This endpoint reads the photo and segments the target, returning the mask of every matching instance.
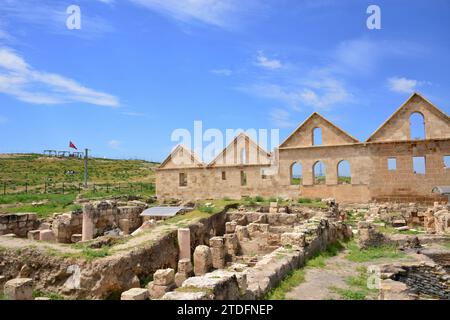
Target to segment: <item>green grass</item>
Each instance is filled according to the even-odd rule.
[[[366,293],[362,291],[353,289],[346,289],[334,287],[331,287],[330,290],[337,293],[343,300],[365,300],[366,298]]]
[[[355,241],[351,241],[346,244],[346,246],[349,251],[346,257],[349,260],[353,262],[366,262],[375,260],[380,259],[397,259],[402,258],[406,255],[403,252],[399,251],[397,247],[393,245],[385,245],[377,247],[372,247],[365,249],[360,249]]]
[[[300,185],[302,182],[302,178],[295,178],[295,177],[291,179],[291,185]]]
[[[8,190],[13,191],[13,188],[21,189],[27,181],[29,187],[37,186],[41,187],[45,181],[76,183],[83,181],[84,159],[64,158],[63,159],[46,157],[36,154],[17,154],[7,156],[3,155],[0,159],[0,181],[12,181],[8,185]],[[154,168],[159,164],[140,160],[117,160],[111,159],[89,158],[89,180],[94,183],[99,182],[154,182]],[[72,175],[64,174],[67,170],[72,170],[76,173]]]
[[[409,230],[401,231],[397,230],[393,227],[389,226],[383,226],[385,227],[379,226],[375,228],[380,232],[387,234],[402,234],[415,235],[420,234],[420,232],[416,230]]]
[[[47,292],[37,291],[33,291],[33,298],[43,297],[50,298],[50,300],[64,300],[64,298],[63,296],[56,293]]]
[[[371,296],[377,295],[379,289],[369,289],[367,285],[368,279],[367,267],[362,266],[358,268],[359,274],[356,276],[351,276],[346,279],[346,283],[348,286],[348,288],[343,288],[331,287],[330,290],[337,293],[343,300],[364,300]]]
[[[305,273],[308,268],[323,268],[326,264],[326,260],[331,257],[336,256],[339,252],[345,248],[339,241],[337,243],[329,245],[324,251],[318,252],[311,259],[307,261],[304,268],[291,271],[281,282],[277,287],[272,289],[263,299],[270,300],[286,300],[286,294],[303,282],[305,278]]]
[[[450,249],[450,242],[445,242],[441,245],[444,246],[446,248]]]
[[[29,197],[21,197],[24,195],[7,196],[9,197],[8,202],[15,198],[18,200],[25,201],[23,205],[19,203],[17,206],[5,208],[2,208],[1,211],[9,213],[15,213],[32,212],[37,214],[39,218],[44,218],[49,216],[54,213],[65,212],[81,209],[81,206],[73,204],[74,199],[75,201],[76,195],[74,194],[66,194],[64,195],[47,195],[35,198],[29,195]],[[34,205],[26,202],[47,200],[44,204]]]

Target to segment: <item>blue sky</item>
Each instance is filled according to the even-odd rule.
[[[450,2],[445,0],[334,1],[328,0],[228,0],[70,0],[20,0],[0,0],[0,152],[41,152],[45,149],[66,149],[70,139],[81,148],[89,147],[94,155],[119,158],[137,158],[162,161],[172,149],[171,132],[178,128],[192,129],[194,120],[203,120],[203,128],[244,128],[279,128],[282,140],[313,112],[317,111],[360,140],[364,140],[416,89],[448,114],[450,107]],[[371,3],[381,7],[381,30],[369,30],[366,26],[367,8]],[[81,30],[70,30],[66,28],[67,7],[74,4],[81,8]]]

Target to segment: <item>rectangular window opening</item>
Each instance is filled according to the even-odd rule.
[[[186,173],[179,173],[179,185],[180,187],[184,187],[187,186],[187,177]]]
[[[443,157],[444,163],[444,168],[450,168],[450,155],[446,155]]]
[[[388,170],[391,171],[395,171],[397,168],[396,158],[388,158]]]
[[[222,180],[226,180],[226,172],[224,171],[223,170],[221,174]]]
[[[426,170],[426,164],[425,157],[421,156],[417,156],[419,157],[413,157],[413,168],[414,174],[425,174]]]
[[[243,171],[241,171],[241,186],[246,186],[247,184],[247,176],[245,172]]]

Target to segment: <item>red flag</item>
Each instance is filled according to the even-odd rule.
[[[77,148],[72,141],[70,141],[69,146],[69,148],[72,148],[78,150]]]

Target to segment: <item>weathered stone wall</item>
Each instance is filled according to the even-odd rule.
[[[45,291],[58,293],[78,299],[90,298],[97,299],[103,299],[131,288],[139,286],[139,279],[145,279],[152,276],[155,271],[162,268],[171,268],[176,269],[178,261],[179,250],[177,240],[177,229],[164,235],[157,240],[138,247],[132,247],[115,255],[89,260],[78,258],[65,257],[63,252],[59,254],[53,254],[39,247],[33,248],[21,248],[21,254],[17,255],[16,249],[10,249],[0,250],[0,274],[9,279],[15,278],[21,273],[34,280],[35,290]],[[190,224],[192,253],[197,244],[209,244],[209,240],[212,236],[223,234],[226,216],[223,212]],[[79,287],[74,287],[74,281],[72,276],[78,273]],[[29,242],[30,246],[34,244],[31,240],[22,239]]]
[[[22,213],[20,214],[0,214],[0,235],[11,234],[11,233],[15,234],[20,237],[26,237],[28,232],[32,230],[37,229],[40,223],[37,219],[37,215],[34,213]]]
[[[439,298],[439,299],[450,300],[450,276],[443,267],[433,263],[423,263],[409,266],[406,265],[401,267],[402,271],[397,273],[396,280],[400,281],[406,284],[413,292]]]
[[[279,163],[273,175],[263,176],[260,169],[270,167],[266,164],[256,165],[245,165],[233,164],[221,167],[216,164],[206,165],[199,164],[196,168],[162,167],[156,171],[156,195],[161,198],[175,198],[190,199],[253,196],[277,196],[291,198],[305,197],[316,198],[334,198],[341,202],[365,202],[370,200],[414,202],[447,200],[430,192],[437,185],[450,185],[450,168],[445,167],[444,156],[450,155],[450,122],[448,116],[440,112],[420,96],[413,96],[394,117],[366,142],[359,142],[319,116],[311,117],[300,130],[295,132],[278,150]],[[425,118],[425,127],[426,135],[424,140],[410,140],[409,135],[409,116],[416,111],[422,113]],[[343,160],[350,162],[351,184],[338,184],[338,163]],[[326,180],[324,184],[314,184],[313,166],[318,161],[323,161]],[[300,164],[302,169],[302,185],[291,185],[291,168],[294,163]],[[413,168],[413,156],[425,157],[426,167],[425,174],[415,174]],[[317,127],[323,128],[323,142],[321,146],[312,145],[312,130]],[[179,187],[179,172],[185,173],[188,177],[188,186]],[[396,171],[388,170],[388,158],[396,158],[397,166]],[[241,170],[247,174],[247,186],[241,186]],[[222,180],[222,171],[226,173],[226,180]]]

